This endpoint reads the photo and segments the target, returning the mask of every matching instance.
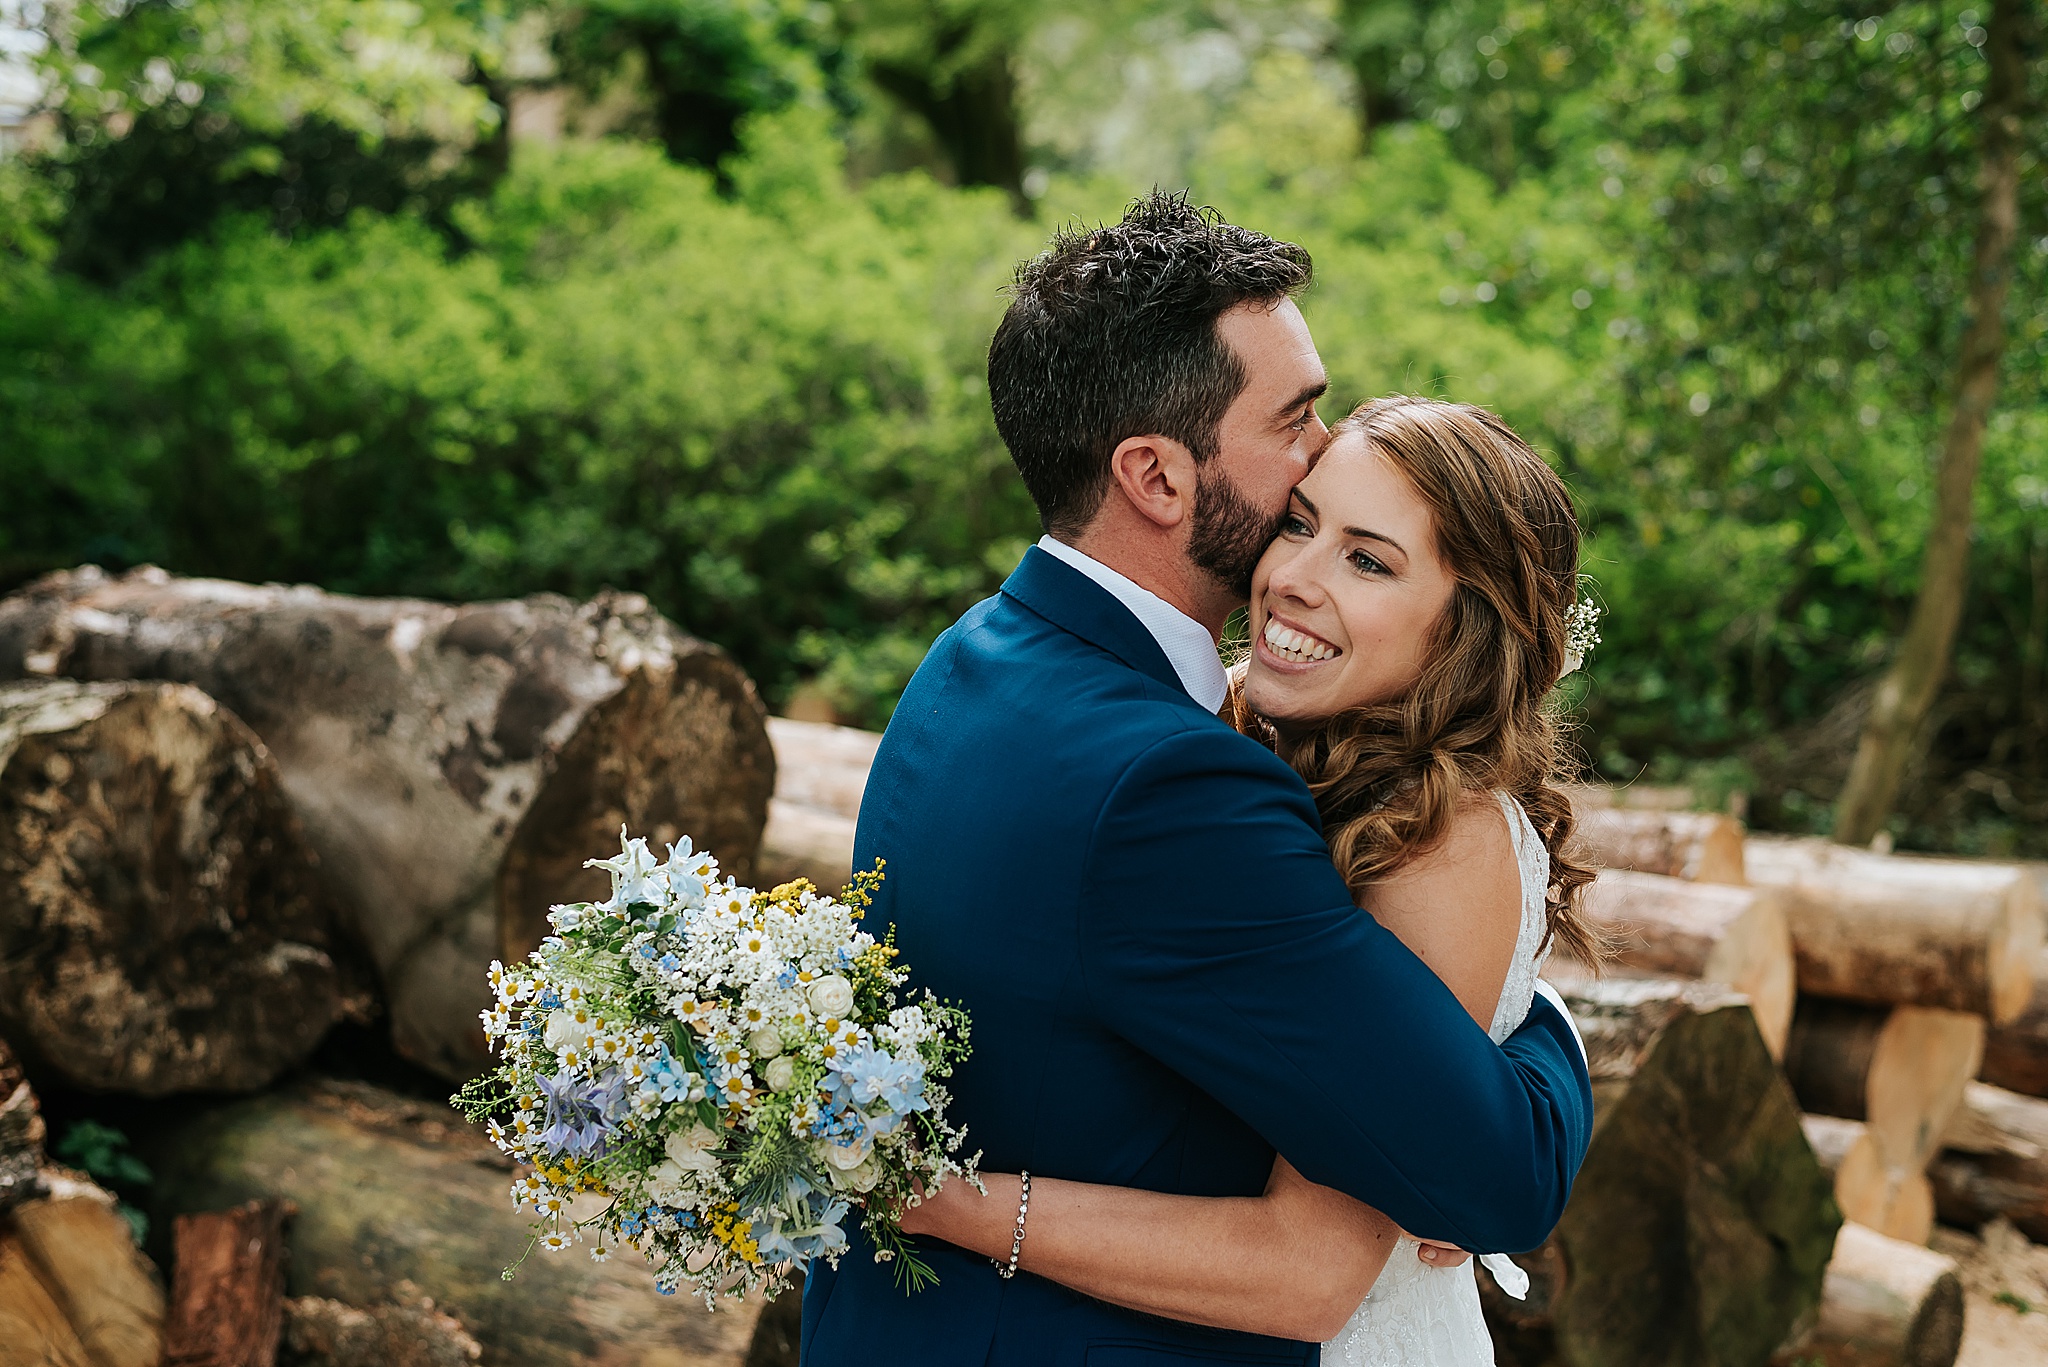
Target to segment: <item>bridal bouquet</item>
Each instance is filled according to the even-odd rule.
[[[973,1181],[973,1159],[956,1159],[965,1132],[946,1122],[943,1079],[967,1052],[967,1014],[932,997],[898,1004],[908,975],[888,938],[879,942],[859,925],[882,869],[862,874],[835,900],[801,880],[763,892],[720,878],[716,860],[682,840],[663,861],[623,831],[620,855],[588,863],[611,873],[610,899],[552,908],[553,934],[523,963],[490,967],[496,1003],[482,1019],[500,1063],[455,1098],[472,1121],[486,1121],[494,1144],[529,1170],[511,1189],[515,1206],[534,1208],[537,1246],[557,1252],[583,1241],[600,1262],[627,1243],[646,1254],[663,1294],[686,1284],[710,1306],[720,1297],[784,1289],[792,1269],[820,1256],[834,1265],[847,1246],[847,1220],[858,1217],[877,1251],[910,1290],[934,1279],[906,1242],[892,1212],[952,1174]]]

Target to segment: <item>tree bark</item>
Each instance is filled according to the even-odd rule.
[[[752,1304],[711,1314],[687,1297],[661,1297],[641,1257],[625,1248],[600,1265],[580,1249],[558,1256],[535,1250],[509,1282],[500,1275],[529,1249],[528,1219],[506,1198],[515,1171],[476,1131],[445,1106],[413,1102],[362,1084],[323,1083],[235,1102],[198,1116],[157,1140],[147,1154],[158,1175],[153,1191],[159,1218],[256,1199],[291,1198],[300,1209],[288,1232],[287,1291],[367,1307],[428,1297],[481,1344],[483,1367],[613,1367],[634,1361],[680,1367],[742,1367],[759,1310]]]
[[[1594,862],[1611,869],[1624,869],[1706,883],[1740,885],[1745,884],[1744,829],[1738,820],[1723,814],[1584,807],[1579,809],[1575,835]]]
[[[1979,1076],[1987,1083],[2032,1096],[2048,1096],[2048,948],[2036,957],[2032,994],[2020,1015],[2004,1025],[1994,1025],[1987,1035],[1984,1063]]]
[[[46,1131],[36,1096],[26,1080],[25,1073],[4,1039],[0,1039],[0,1218],[17,1205],[42,1195],[43,1145]]]
[[[164,1350],[164,1367],[274,1367],[283,1326],[283,1293],[286,1250],[285,1227],[295,1210],[287,1200],[252,1201],[234,1209],[179,1215],[174,1227],[174,1283]]]
[[[884,61],[870,61],[869,72],[875,83],[924,120],[950,162],[956,182],[963,186],[989,185],[1006,191],[1018,216],[1029,217],[1032,203],[1023,190],[1025,160],[1015,77],[1008,48],[995,47],[970,65],[941,72],[938,67],[951,67],[950,57],[974,38],[972,30],[964,23],[944,28],[934,39],[938,61],[932,68]]]
[[[1915,1007],[1883,1008],[1802,997],[1795,1017],[1785,1060],[1787,1076],[1802,1105],[1810,1112],[1864,1122],[1866,1132],[1847,1152],[1835,1174],[1835,1193],[1845,1216],[1892,1236],[1925,1242],[1934,1214],[1924,1175],[1982,1057],[1983,1021],[1962,1013]]]
[[[1955,1260],[1922,1246],[1890,1237],[1848,1221],[1842,1225],[1826,1275],[1819,1314],[1813,1327],[1781,1348],[1771,1361],[1778,1367],[1952,1367],[1960,1351],[1964,1325],[1964,1296]]]
[[[0,1026],[29,1059],[80,1087],[156,1096],[191,1090],[254,1090],[305,1058],[345,1008],[345,983],[334,959],[339,929],[269,755],[247,727],[199,690],[182,684],[40,682],[0,686]]]
[[[521,957],[542,939],[549,905],[604,893],[605,877],[582,864],[616,850],[621,824],[661,842],[689,835],[738,877],[750,878],[774,775],[763,709],[751,683],[721,650],[684,635],[635,595],[608,594],[582,606],[555,596],[463,605],[344,597],[311,589],[178,579],[148,568],[112,579],[90,568],[51,576],[0,603],[0,674],[174,679],[199,685],[240,714],[266,743],[323,869],[380,971],[395,1044],[408,1057],[453,1079],[471,1076],[489,1062],[477,1016],[489,1001],[485,970],[492,957]]]
[[[1586,913],[1616,937],[1618,963],[1632,969],[1721,983],[1748,996],[1758,1029],[1774,1058],[1783,1056],[1795,998],[1792,944],[1784,911],[1785,896],[1780,891],[1688,883],[1672,877],[1608,869],[1588,888],[1584,903]]]
[[[13,1217],[15,1234],[35,1271],[96,1367],[158,1367],[163,1348],[165,1297],[154,1268],[137,1248],[128,1222],[119,1214],[111,1194],[85,1182],[57,1174],[51,1181],[51,1196],[19,1206]]]
[[[1800,992],[1824,997],[1944,1008],[1981,1014],[1996,1023],[2014,1020],[2027,1007],[2044,939],[2038,888],[2025,869],[2012,865],[1880,855],[1814,840],[1750,839],[1745,857],[1751,884],[1786,889]]]
[[[1482,1277],[1482,1294],[1504,1363],[1568,1362],[1582,1367],[1721,1366],[1762,1362],[1820,1299],[1823,1272],[1839,1225],[1827,1179],[1803,1137],[1797,1105],[1758,1033],[1746,1001],[1722,989],[1695,982],[1604,981],[1566,995],[1587,1043],[1597,1107],[1593,1139],[1563,1220],[1545,1248],[1515,1258],[1533,1278],[1528,1301],[1508,1301]]]
[[[1919,593],[1892,662],[1877,686],[1845,787],[1837,805],[1834,839],[1849,845],[1866,845],[1885,825],[1920,739],[1920,732],[1947,673],[1966,595],[1974,494],[1988,418],[1995,401],[2006,340],[2004,318],[2017,225],[2021,107],[2026,95],[2019,31],[2026,0],[1992,0],[1983,51],[1990,70],[1982,110],[1981,210],[1968,291],[1968,315],[1953,383],[1953,407],[1936,465],[1933,521],[1924,553]]]
[[[1974,1229],[2002,1215],[2035,1242],[2048,1242],[2048,1102],[1975,1082],[1943,1137],[1943,1149],[1930,1170],[1937,1209],[1944,1223]]]

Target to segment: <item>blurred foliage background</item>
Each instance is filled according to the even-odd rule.
[[[1824,830],[1870,693],[1915,594],[1975,229],[1986,4],[1813,0],[1095,0],[3,0],[11,48],[39,91],[0,131],[0,591],[81,560],[388,594],[471,597],[629,586],[742,660],[771,699],[878,726],[933,635],[1003,578],[1038,528],[988,417],[982,363],[1009,270],[1063,220],[1115,218],[1133,193],[1166,184],[1313,251],[1320,282],[1304,304],[1335,382],[1330,411],[1397,389],[1493,406],[1559,465],[1580,498],[1606,638],[1577,687],[1586,753],[1601,775],[1748,793],[1756,825]],[[1979,481],[1971,587],[1955,665],[1891,829],[1906,847],[2048,856],[2048,98],[2038,30],[2028,54],[2018,243],[2001,382]]]

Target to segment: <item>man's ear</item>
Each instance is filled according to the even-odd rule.
[[[1175,527],[1192,514],[1198,466],[1190,450],[1177,440],[1155,434],[1127,438],[1114,449],[1109,466],[1116,487],[1139,515],[1163,529]]]

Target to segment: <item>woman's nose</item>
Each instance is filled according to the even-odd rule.
[[[1320,587],[1311,571],[1310,558],[1305,552],[1306,548],[1291,549],[1279,557],[1268,579],[1268,592],[1311,606],[1318,604],[1321,598]]]

